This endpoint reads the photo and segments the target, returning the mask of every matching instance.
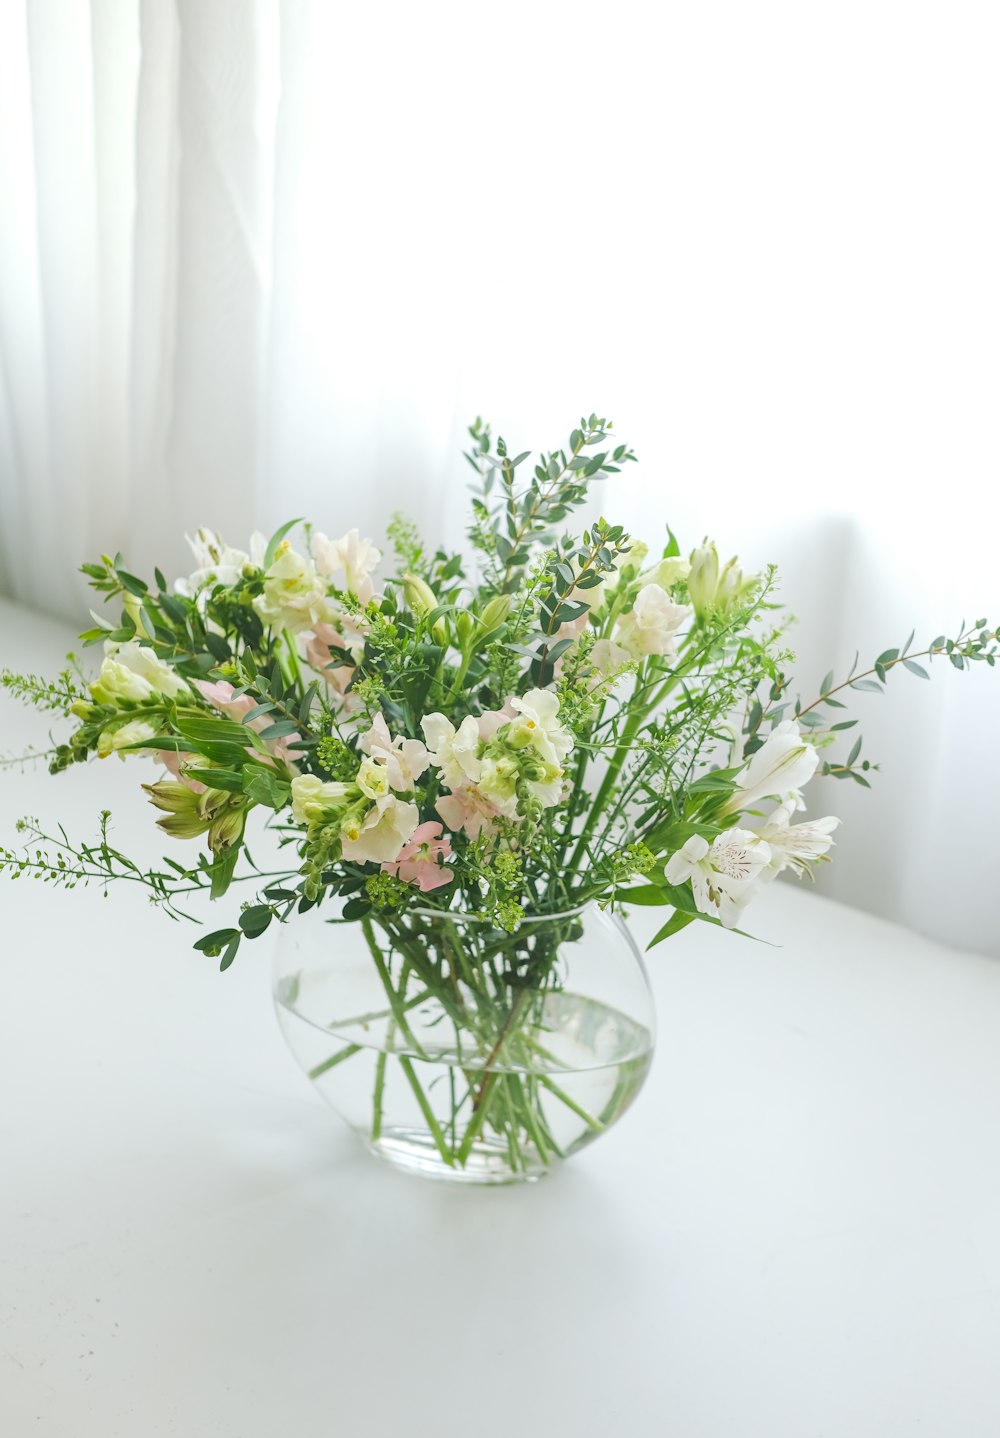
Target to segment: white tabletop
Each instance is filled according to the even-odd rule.
[[[410,1434],[662,1438],[997,1438],[1000,1422],[1000,968],[788,886],[773,886],[753,912],[754,929],[776,948],[699,927],[649,956],[661,1023],[657,1058],[642,1097],[618,1128],[539,1185],[494,1190],[454,1189],[399,1174],[368,1156],[309,1087],[282,1044],[269,1002],[266,941],[250,946],[227,975],[189,949],[193,932],[149,910],[141,892],[59,894],[26,882],[2,883],[3,993],[0,1020],[0,1431],[7,1438],[259,1438]],[[25,810],[88,834],[110,786],[120,835],[149,826],[133,766],[113,760],[51,780],[41,772],[0,776],[0,843]],[[0,662],[56,668],[67,641],[61,629],[0,604]],[[39,730],[37,717],[1,703],[0,748],[13,749]]]

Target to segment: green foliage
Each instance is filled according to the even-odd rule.
[[[516,931],[526,914],[570,912],[589,899],[671,907],[658,942],[697,922],[719,922],[693,879],[667,883],[670,859],[692,840],[706,850],[735,826],[764,822],[765,810],[739,802],[746,766],[792,720],[803,743],[819,751],[819,773],[867,787],[879,764],[870,761],[845,705],[855,697],[884,692],[897,669],[926,680],[936,660],[958,671],[997,663],[998,631],[982,619],[913,652],[913,635],[839,678],[831,669],[809,703],[796,695],[774,568],[750,577],[707,544],[686,561],[669,525],[661,559],[645,570],[647,546],[604,517],[574,529],[572,521],[596,481],[615,480],[636,456],[612,437],[612,423],[594,414],[580,420],[561,449],[513,453],[481,418],[470,426],[467,461],[474,472],[470,537],[478,579],[462,555],[428,546],[408,519],[394,515],[387,528],[395,563],[383,580],[360,585],[350,566],[366,563],[364,546],[339,540],[342,569],[327,578],[309,560],[310,531],[291,520],[269,538],[261,565],[229,550],[224,574],[171,588],[158,569],[147,583],[114,554],[82,567],[103,606],[82,642],[140,658],[136,671],[91,688],[75,659],[54,680],[3,670],[0,688],[69,726],[43,753],[54,773],[112,752],[170,763],[172,775],[145,786],[165,834],[198,850],[194,859],[141,866],[109,842],[106,813],[96,842],[80,844],[23,820],[24,847],[0,850],[0,871],[57,885],[140,883],[173,918],[188,917],[183,900],[200,891],[219,899],[236,883],[262,885],[231,927],[212,931],[195,946],[227,968],[242,946],[317,904],[339,901],[341,919],[392,926],[430,909],[467,911],[487,919],[500,936]],[[442,838],[415,842],[416,863],[446,865],[452,882],[426,891],[381,869],[381,858],[351,859],[355,838],[398,804],[406,810],[407,832],[450,816]],[[288,867],[262,875],[250,859],[246,835],[261,823],[275,830]],[[442,715],[464,743],[450,758],[421,754],[431,715]],[[535,690],[555,709],[536,720],[526,717]],[[642,592],[654,609],[651,630],[638,625]],[[672,630],[655,627],[675,610],[683,616]],[[360,788],[362,760],[376,788]]]

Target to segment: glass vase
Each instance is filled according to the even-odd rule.
[[[654,1010],[645,966],[623,920],[592,905],[569,912],[527,916],[514,934],[499,930],[479,915],[435,910],[374,911],[360,920],[346,921],[324,904],[282,928],[275,961],[274,996],[282,1031],[299,1064],[320,1092],[373,1153],[401,1168],[428,1177],[468,1183],[531,1181],[603,1134],[630,1106],[646,1077],[654,1045]]]

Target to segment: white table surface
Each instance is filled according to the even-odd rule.
[[[282,1044],[269,1002],[266,940],[248,948],[226,976],[189,948],[193,930],[169,923],[136,892],[59,894],[34,884],[1,882],[3,1003],[0,1007],[0,1432],[7,1438],[246,1438],[437,1435],[669,1438],[997,1438],[1000,1415],[1000,968],[786,885],[774,886],[753,911],[754,929],[778,948],[699,928],[653,952],[649,961],[661,1018],[657,1058],[642,1097],[619,1127],[541,1184],[497,1190],[453,1189],[399,1174],[368,1156],[310,1088]],[[124,835],[149,825],[134,766],[112,760],[51,780],[44,772],[0,774],[0,843],[24,811],[88,834],[106,802]],[[0,604],[0,662],[56,669],[68,642],[63,629]],[[40,732],[38,717],[0,700],[0,749],[11,750]]]

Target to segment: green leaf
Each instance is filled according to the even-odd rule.
[[[226,849],[220,851],[206,871],[211,879],[211,899],[222,898],[230,886],[242,846],[242,837]]]
[[[848,767],[852,767],[860,754],[862,746],[862,739],[859,737],[855,742],[850,752],[847,762]]]
[[[122,585],[130,594],[141,599],[148,593],[148,586],[145,582],[125,571],[120,569],[116,571],[117,577]]]
[[[193,946],[197,950],[204,953],[210,950],[220,950],[234,938],[239,936],[239,930],[232,928],[225,928],[211,933],[198,940]]]
[[[696,915],[679,911],[675,911],[671,918],[656,934],[647,946],[647,951],[661,942],[695,922]]]
[[[291,792],[290,785],[279,779],[272,770],[264,766],[253,764],[243,768],[243,790],[254,803],[277,810],[285,806],[289,801]]]
[[[663,906],[671,901],[666,895],[663,887],[656,884],[645,884],[621,890],[619,895],[620,902],[627,904],[637,904],[643,906]]]
[[[227,792],[240,793],[244,792],[243,778],[240,772],[221,768],[192,768],[185,770],[188,777],[204,784],[211,789]]]
[[[914,660],[906,659],[903,662],[904,667],[910,672],[924,679],[929,679],[930,675],[926,669]]]
[[[257,938],[266,931],[273,917],[273,913],[269,905],[257,904],[246,909],[240,914],[239,923],[244,934],[249,938]]]
[[[256,718],[274,711],[275,705],[271,702],[266,702],[257,705],[253,708],[242,715],[240,720],[241,724],[245,726],[250,724]]]
[[[264,570],[269,569],[273,562],[279,545],[292,528],[302,522],[301,518],[296,518],[285,523],[273,534],[266,548],[263,565]]]
[[[346,903],[342,911],[342,916],[345,920],[352,921],[365,917],[371,910],[371,905],[367,900],[359,898],[353,898]]]
[[[831,670],[824,678],[820,687],[820,695],[825,696],[829,691],[833,685],[834,675],[834,671]]]
[[[879,683],[869,679],[860,679],[853,682],[850,687],[855,690],[859,691],[881,693],[883,692],[882,687]]]
[[[272,724],[260,732],[260,738],[265,741],[277,739],[298,733],[298,726],[296,722],[285,718]]]
[[[885,665],[897,659],[900,651],[896,648],[891,648],[883,652],[876,661],[876,665]]]
[[[254,730],[234,721],[223,718],[198,717],[185,715],[177,717],[176,726],[180,734],[191,740],[193,745],[212,744],[229,744],[244,749],[249,745],[261,752],[265,751],[266,747]]]
[[[230,942],[221,958],[219,968],[220,972],[224,972],[231,966],[234,961],[240,945],[241,939],[241,934],[237,931],[234,937]]]

